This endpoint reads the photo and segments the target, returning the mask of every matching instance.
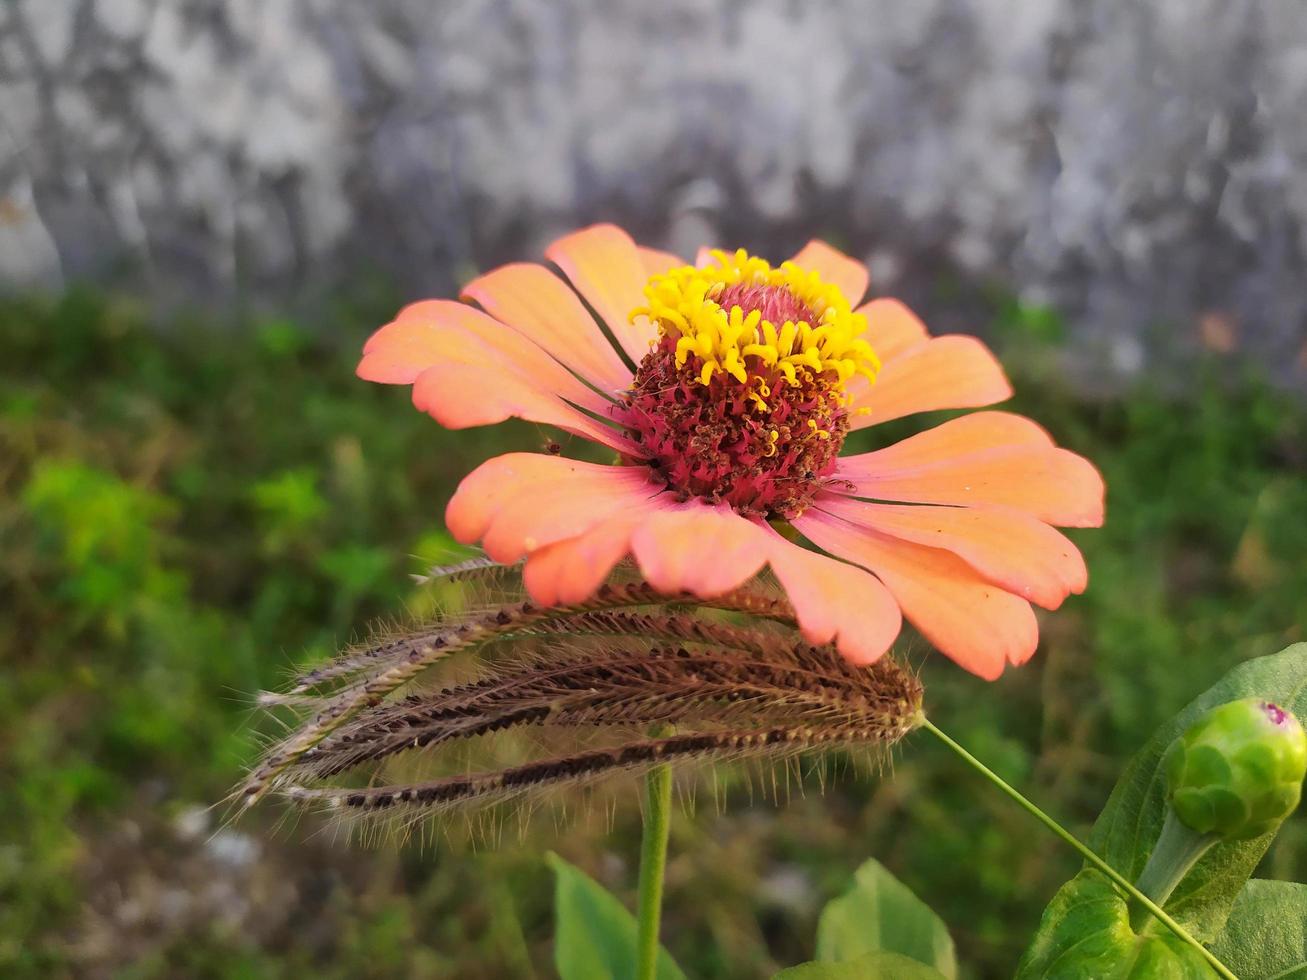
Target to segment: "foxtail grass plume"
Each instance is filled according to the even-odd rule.
[[[811,644],[830,644],[853,664],[872,664],[891,647],[906,616],[935,647],[973,673],[991,679],[1034,655],[1039,635],[1032,604],[1051,609],[1086,587],[1087,572],[1078,548],[1054,527],[1092,527],[1102,523],[1104,486],[1096,469],[1025,417],[999,411],[973,412],[871,453],[840,455],[849,432],[923,412],[988,407],[1013,394],[1001,366],[980,340],[960,335],[933,337],[906,306],[885,296],[863,303],[870,279],[864,265],[816,240],[778,267],[743,251],[702,251],[695,263],[639,245],[614,225],[597,225],[558,239],[544,253],[568,282],[541,264],[517,263],[491,270],[465,286],[461,301],[433,300],[410,304],[368,340],[357,373],[368,381],[411,386],[414,405],[454,430],[520,418],[564,430],[616,452],[617,465],[596,465],[549,454],[514,453],[489,460],[465,478],[446,510],[452,535],[506,564],[525,560],[525,588],[537,605],[567,607],[591,599],[617,563],[630,556],[649,585],[663,595],[690,594],[707,602],[730,593],[767,567],[787,592],[799,630]]]
[[[360,646],[294,680],[286,692],[263,697],[267,709],[292,713],[290,732],[270,746],[237,794],[248,806],[270,792],[295,803],[366,818],[383,814],[389,826],[406,831],[430,817],[510,803],[667,763],[688,766],[742,758],[772,762],[828,747],[857,747],[864,756],[879,758],[921,719],[922,689],[916,675],[888,656],[869,666],[854,665],[829,646],[813,645],[798,631],[796,611],[775,584],[763,579],[707,600],[689,594],[667,597],[624,562],[592,596],[570,605],[543,607],[526,598],[520,568],[477,562],[434,572],[433,579],[471,594],[470,608]],[[538,734],[535,756],[475,770],[460,752],[515,733]]]

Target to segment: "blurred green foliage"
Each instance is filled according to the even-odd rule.
[[[398,617],[420,601],[407,575],[453,552],[440,513],[456,481],[483,457],[507,449],[540,449],[548,434],[528,425],[450,434],[408,407],[406,393],[354,380],[354,356],[375,311],[343,310],[311,330],[280,319],[232,327],[184,320],[156,325],[130,302],[74,291],[60,298],[0,302],[0,832],[0,975],[491,977],[550,973],[551,886],[541,855],[553,846],[631,904],[639,810],[630,791],[614,822],[536,820],[528,841],[475,852],[442,842],[394,855],[323,838],[313,818],[279,834],[275,805],[226,830],[202,808],[221,799],[254,753],[251,695],[282,680],[292,664],[322,657],[382,616]],[[1043,646],[1033,665],[986,686],[908,639],[903,647],[922,668],[933,718],[1083,833],[1128,758],[1157,726],[1234,664],[1304,637],[1307,604],[1307,410],[1213,360],[1175,392],[1147,383],[1123,397],[1085,398],[1054,380],[1064,327],[1053,313],[1003,301],[989,310],[1020,395],[1013,404],[1100,465],[1110,486],[1107,528],[1073,534],[1090,561],[1091,589],[1043,620]],[[668,948],[692,977],[751,977],[813,957],[817,909],[873,854],[942,917],[957,941],[963,976],[1008,976],[1051,895],[1079,864],[934,746],[918,740],[897,753],[892,775],[851,775],[781,804],[742,792],[674,822],[665,931]],[[1307,877],[1307,831],[1293,818],[1261,868],[1262,877]],[[926,418],[860,435],[862,447],[934,421]]]

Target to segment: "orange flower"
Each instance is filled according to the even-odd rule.
[[[450,429],[484,425],[515,417],[560,428],[615,450],[618,465],[598,465],[545,454],[513,453],[486,461],[463,481],[446,510],[453,536],[505,564],[522,560],[528,593],[541,604],[575,603],[592,595],[620,560],[631,554],[650,583],[668,593],[720,596],[769,566],[791,599],[807,640],[834,644],[851,661],[870,664],[890,648],[905,615],[933,645],[971,672],[990,679],[1033,655],[1039,638],[1031,602],[1051,610],[1087,585],[1084,559],[1057,527],[1101,525],[1104,483],[1090,462],[1057,446],[1043,429],[1023,416],[993,411],[968,414],[872,453],[838,456],[847,432],[923,411],[985,407],[1012,395],[1002,368],[981,341],[962,335],[932,337],[906,306],[884,297],[859,306],[869,278],[864,266],[817,240],[779,268],[744,253],[701,252],[695,267],[665,252],[639,247],[618,227],[599,225],[565,236],[545,251],[576,291],[543,265],[511,263],[468,283],[460,302],[433,300],[412,304],[368,340],[357,374],[368,381],[413,385],[413,403]],[[822,552],[796,545],[796,531]]]

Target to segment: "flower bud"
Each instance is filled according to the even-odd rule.
[[[1170,745],[1163,760],[1171,805],[1182,823],[1201,834],[1214,834],[1226,839],[1251,839],[1269,832],[1297,808],[1307,764],[1307,736],[1295,716],[1276,705],[1255,697],[1231,702],[1210,711]]]

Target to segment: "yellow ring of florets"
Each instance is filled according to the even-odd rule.
[[[834,390],[840,393],[851,378],[859,374],[874,382],[881,363],[870,344],[861,336],[867,329],[865,316],[854,312],[838,287],[822,281],[819,275],[787,261],[777,268],[741,249],[733,253],[714,249],[710,254],[715,263],[704,267],[682,266],[652,277],[643,291],[649,304],[632,312],[631,317],[647,316],[657,323],[662,335],[676,337],[676,366],[681,368],[693,353],[702,363],[697,380],[707,386],[715,372],[722,371],[744,384],[749,378],[746,358],[756,358],[763,366],[777,370],[791,386],[800,384],[800,373],[818,376],[834,374]],[[804,321],[773,324],[756,310],[746,313],[737,305],[726,311],[715,301],[728,286],[742,285],[785,288],[814,314],[815,323]]]

